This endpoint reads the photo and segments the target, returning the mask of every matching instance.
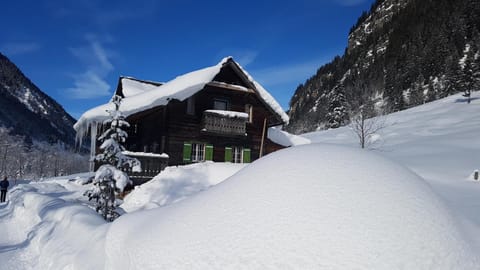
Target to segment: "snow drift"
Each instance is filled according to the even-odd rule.
[[[330,145],[306,145],[279,151],[255,162],[220,184],[181,202],[166,207],[125,215],[111,225],[105,243],[106,269],[460,269],[474,269],[478,267],[478,261],[448,211],[423,180],[405,168],[378,156],[364,151]]]
[[[182,166],[172,166],[168,167],[161,173],[148,182],[136,187],[132,192],[125,197],[121,208],[127,212],[149,209],[168,205],[182,200],[221,182],[231,176],[247,164],[220,163],[208,162],[203,162]]]

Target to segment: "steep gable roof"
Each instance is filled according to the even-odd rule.
[[[179,76],[172,80],[158,86],[153,87],[142,81],[130,78],[121,81],[124,88],[126,83],[131,87],[127,93],[123,92],[124,97],[120,109],[126,117],[158,106],[166,105],[169,101],[174,99],[182,101],[193,95],[204,88],[206,84],[212,82],[224,66],[228,64],[235,69],[238,69],[238,73],[253,90],[257,93],[260,98],[284,123],[288,123],[289,118],[280,106],[271,95],[244,70],[239,64],[234,61],[232,57],[226,57],[216,65],[195,71]],[[113,110],[114,108],[111,102],[91,109],[83,114],[73,127],[77,131],[77,135],[81,136],[86,133],[91,125],[100,124],[109,117],[107,110]]]
[[[143,80],[141,80],[133,77],[121,76],[118,82],[117,88],[114,95],[118,95],[124,98],[129,97],[149,91],[153,90],[165,83]]]

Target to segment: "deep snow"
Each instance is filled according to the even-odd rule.
[[[359,150],[330,145],[306,145],[279,151],[255,162],[220,184],[187,200],[165,207],[123,216],[111,225],[105,245],[107,269],[472,269],[478,266],[474,253],[457,226],[449,211],[423,180],[405,168],[376,155]],[[141,227],[136,234],[131,233]]]
[[[134,190],[124,198],[124,203],[119,206],[127,212],[131,212],[145,209],[149,209],[167,205],[180,201],[199,192],[207,189],[211,186],[217,184],[231,176],[246,165],[244,164],[220,163],[207,162],[194,164],[176,167],[168,167],[160,174],[148,182],[140,186],[136,186]]]
[[[317,142],[347,145],[343,147],[331,145],[305,145],[274,153],[245,167],[227,163],[206,163],[169,168],[153,181],[133,191],[122,204],[127,213],[114,223],[106,223],[89,207],[89,203],[82,194],[90,185],[81,185],[90,175],[78,175],[19,185],[9,192],[9,202],[0,204],[0,269],[150,269],[157,269],[163,265],[171,269],[224,269],[281,268],[293,269],[480,269],[476,254],[480,252],[480,218],[477,213],[480,206],[480,183],[472,180],[471,175],[479,166],[478,157],[480,142],[476,139],[480,131],[480,101],[474,92],[472,104],[468,104],[458,95],[387,116],[387,126],[374,137],[378,143],[375,151],[361,150],[351,130],[344,128],[296,136],[274,131],[287,144],[296,145]],[[426,180],[429,184],[403,167],[407,167]],[[392,162],[381,158],[386,155]]]
[[[407,110],[388,115],[385,120],[385,128],[375,135],[376,142],[374,151],[404,165],[425,179],[432,187],[446,202],[457,215],[458,219],[463,219],[466,230],[471,230],[471,236],[480,252],[480,220],[480,182],[475,182],[469,179],[474,170],[480,169],[480,141],[478,137],[480,133],[480,93],[472,92],[472,104],[467,104],[465,98],[458,94]],[[359,147],[358,141],[349,127],[343,127],[338,129],[306,134],[302,136],[316,143],[331,143]]]

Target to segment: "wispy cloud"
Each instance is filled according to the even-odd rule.
[[[110,87],[105,78],[114,68],[109,59],[109,54],[98,40],[91,36],[87,38],[88,44],[87,46],[76,48],[71,48],[70,51],[77,59],[83,63],[86,70],[78,74],[72,75],[73,79],[73,87],[67,88],[65,91],[70,98],[75,99],[89,99],[111,95],[110,91]]]
[[[316,60],[310,60],[305,62],[285,64],[258,70],[253,70],[252,72],[254,77],[262,84],[266,86],[271,86],[284,84],[289,83],[299,83],[304,81],[315,73],[318,68],[326,62],[323,60],[314,59]]]
[[[34,42],[9,42],[2,44],[0,47],[0,51],[4,53],[9,56],[17,55],[21,55],[31,53],[38,51],[41,47],[40,43]]]
[[[363,3],[367,1],[365,0],[331,0],[335,3],[339,4],[343,6],[355,6]]]

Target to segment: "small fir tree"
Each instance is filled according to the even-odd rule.
[[[412,83],[411,89],[409,95],[409,105],[413,106],[421,104],[423,104],[425,99],[424,94],[424,82],[425,80],[422,74],[420,74],[414,83]]]
[[[107,111],[111,117],[103,122],[104,126],[109,128],[97,139],[102,143],[99,149],[103,152],[94,157],[96,161],[102,164],[96,172],[93,182],[95,187],[91,190],[87,191],[85,195],[89,197],[89,200],[95,200],[95,210],[99,213],[108,221],[112,221],[120,215],[115,210],[115,193],[118,191],[122,192],[127,185],[131,182],[128,176],[124,171],[128,170],[137,171],[141,170],[140,163],[137,159],[126,156],[121,152],[126,150],[123,145],[128,137],[127,133],[124,129],[130,126],[119,109],[122,97],[115,95],[111,101],[115,106],[115,110]]]
[[[345,125],[348,121],[347,103],[343,88],[343,86],[339,86],[341,87],[336,88],[330,93],[329,98],[330,99],[328,109],[329,111],[326,116],[327,120],[327,128],[337,128]]]
[[[463,96],[467,98],[467,103],[470,103],[471,99],[471,92],[475,84],[474,72],[474,54],[472,49],[471,48],[467,54],[467,56],[463,69],[463,78],[461,86],[463,87],[464,92]]]

